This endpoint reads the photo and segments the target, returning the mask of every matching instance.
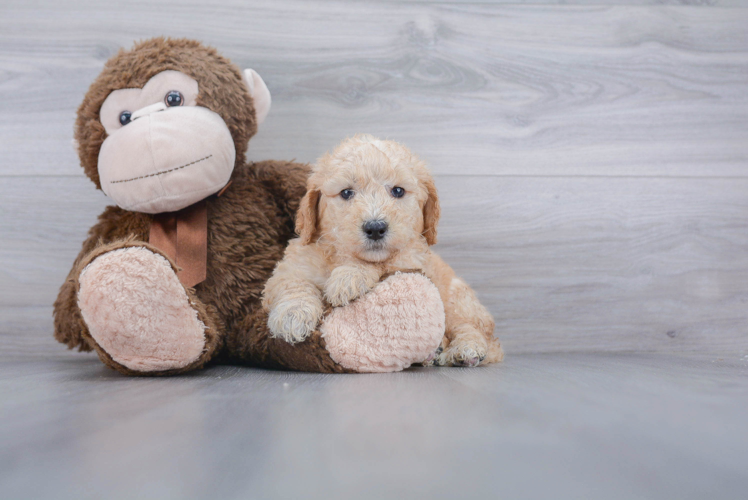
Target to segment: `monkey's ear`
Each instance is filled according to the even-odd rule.
[[[262,124],[269,112],[271,104],[271,95],[265,83],[257,72],[252,69],[245,69],[243,72],[244,79],[248,87],[249,92],[253,99],[256,115],[257,124]]]

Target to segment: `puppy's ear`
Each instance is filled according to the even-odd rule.
[[[436,187],[432,178],[429,178],[423,182],[429,196],[423,206],[423,217],[424,225],[423,234],[427,241],[428,245],[434,245],[437,241],[437,227],[440,216],[440,206]]]
[[[318,206],[320,195],[320,190],[309,189],[301,201],[296,216],[296,223],[295,228],[296,232],[301,238],[302,244],[306,245],[311,243],[316,232],[318,215]]]

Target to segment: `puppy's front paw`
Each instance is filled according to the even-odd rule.
[[[377,283],[377,277],[359,268],[351,266],[342,266],[333,270],[325,285],[325,297],[332,306],[336,307],[348,305],[352,301],[368,292]]]
[[[288,301],[280,303],[269,312],[268,324],[272,337],[280,338],[290,343],[295,343],[304,341],[315,329],[323,314],[323,305],[316,297],[305,300],[300,300]]]
[[[453,340],[446,349],[436,355],[433,363],[440,366],[456,366],[473,367],[477,366],[486,358],[487,352],[487,347],[485,341],[470,339],[463,339],[458,337]]]

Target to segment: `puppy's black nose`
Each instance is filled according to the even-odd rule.
[[[379,220],[375,220],[366,222],[363,226],[363,230],[366,235],[368,239],[376,241],[382,239],[385,235],[387,231],[388,227],[387,222]]]

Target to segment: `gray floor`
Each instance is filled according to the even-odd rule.
[[[748,486],[748,355],[568,354],[510,355],[504,364],[476,369],[414,369],[398,374],[334,376],[275,372],[235,367],[216,367],[190,376],[168,379],[131,379],[113,373],[91,356],[55,355],[41,359],[2,363],[0,374],[0,484],[3,498],[293,498],[588,498],[745,499]]]

